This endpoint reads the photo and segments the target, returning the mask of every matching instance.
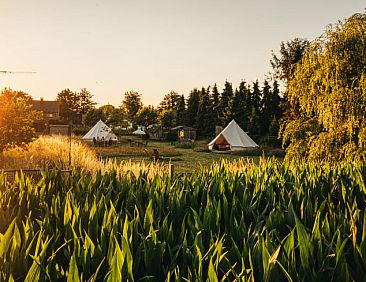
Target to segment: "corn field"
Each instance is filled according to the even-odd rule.
[[[365,189],[366,164],[339,164],[335,166],[310,164],[296,165],[262,160],[258,166],[244,161],[235,164],[223,162],[189,175],[170,177],[160,172],[148,178],[148,171],[137,174],[112,171],[95,175],[74,173],[71,177],[64,177],[55,170],[49,173],[43,173],[43,178],[37,183],[19,174],[14,183],[7,183],[5,175],[0,173],[0,281],[278,281],[366,281],[366,238]]]

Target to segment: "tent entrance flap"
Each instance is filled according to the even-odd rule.
[[[231,149],[231,147],[229,143],[225,138],[223,135],[220,135],[213,145],[212,149],[214,150],[221,151],[226,151]]]

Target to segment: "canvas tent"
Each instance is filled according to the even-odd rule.
[[[100,141],[102,140],[109,141],[110,139],[115,142],[117,141],[117,136],[112,132],[111,128],[106,125],[103,121],[99,120],[94,126],[94,127],[89,130],[82,138],[82,140],[87,141],[93,142],[93,138]]]
[[[253,148],[258,146],[240,127],[233,119],[208,145],[210,150],[223,151],[238,151],[242,150],[246,148]]]

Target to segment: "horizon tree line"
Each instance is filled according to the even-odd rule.
[[[57,99],[61,104],[63,111],[61,115],[64,119],[74,119],[79,111],[84,115],[83,124],[91,126],[100,119],[112,126],[124,125],[126,119],[130,121],[137,126],[147,126],[153,124],[158,124],[164,127],[169,128],[180,125],[197,128],[199,137],[214,137],[216,126],[226,126],[233,118],[246,131],[251,135],[270,136],[277,136],[279,127],[279,120],[282,114],[279,85],[276,79],[271,86],[265,79],[261,88],[258,81],[249,84],[243,81],[234,89],[231,82],[226,81],[223,90],[219,91],[217,85],[193,89],[187,97],[172,91],[164,96],[158,107],[143,105],[141,93],[134,91],[126,91],[119,109],[109,104],[96,108],[92,96],[85,88],[79,93],[65,89],[58,94]]]

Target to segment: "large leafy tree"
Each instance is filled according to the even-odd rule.
[[[111,115],[116,108],[112,105],[111,104],[108,104],[101,106],[99,109],[103,111],[103,113],[107,116]]]
[[[42,117],[41,113],[32,109],[32,107],[29,102],[32,99],[31,96],[21,91],[14,91],[6,87],[0,94],[0,153],[8,146],[16,145],[21,146],[26,144],[33,140],[35,136],[35,130],[33,127],[33,122]]]
[[[97,109],[92,109],[87,112],[84,116],[83,118],[84,122],[84,124],[89,126],[93,126],[100,120],[101,120],[105,122],[107,118],[105,113],[104,112],[101,108]]]
[[[176,116],[173,110],[165,110],[161,112],[160,113],[159,118],[159,122],[162,127],[166,128],[170,128],[175,126],[176,124]]]
[[[121,108],[124,114],[131,122],[135,122],[135,118],[137,113],[143,106],[143,105],[140,92],[132,91],[126,91],[124,95],[124,99],[122,102]]]
[[[365,118],[366,100],[366,13],[354,15],[343,22],[339,23],[333,27],[329,27],[321,37],[313,41],[307,48],[301,60],[297,65],[294,71],[293,76],[288,82],[288,101],[292,107],[298,107],[299,113],[283,125],[282,137],[290,143],[287,149],[287,157],[292,158],[304,157],[308,159],[336,161],[348,157],[356,157],[365,156],[366,144],[366,122]]]
[[[159,110],[163,111],[165,110],[169,111],[170,110],[176,111],[178,109],[178,105],[180,101],[181,97],[177,92],[171,91],[170,93],[165,95],[159,106]]]
[[[152,124],[157,124],[158,112],[153,106],[149,105],[150,106],[145,106],[143,107],[137,112],[135,120],[138,125],[148,126]]]
[[[96,104],[93,100],[93,97],[89,91],[84,87],[80,92],[74,92],[67,88],[58,93],[56,100],[59,101],[61,109],[60,116],[65,120],[72,121],[75,123],[81,123],[81,116],[94,108]]]
[[[126,119],[123,113],[120,108],[114,108],[112,111],[111,110],[107,116],[107,124],[113,127],[121,126],[125,126],[127,124]]]

